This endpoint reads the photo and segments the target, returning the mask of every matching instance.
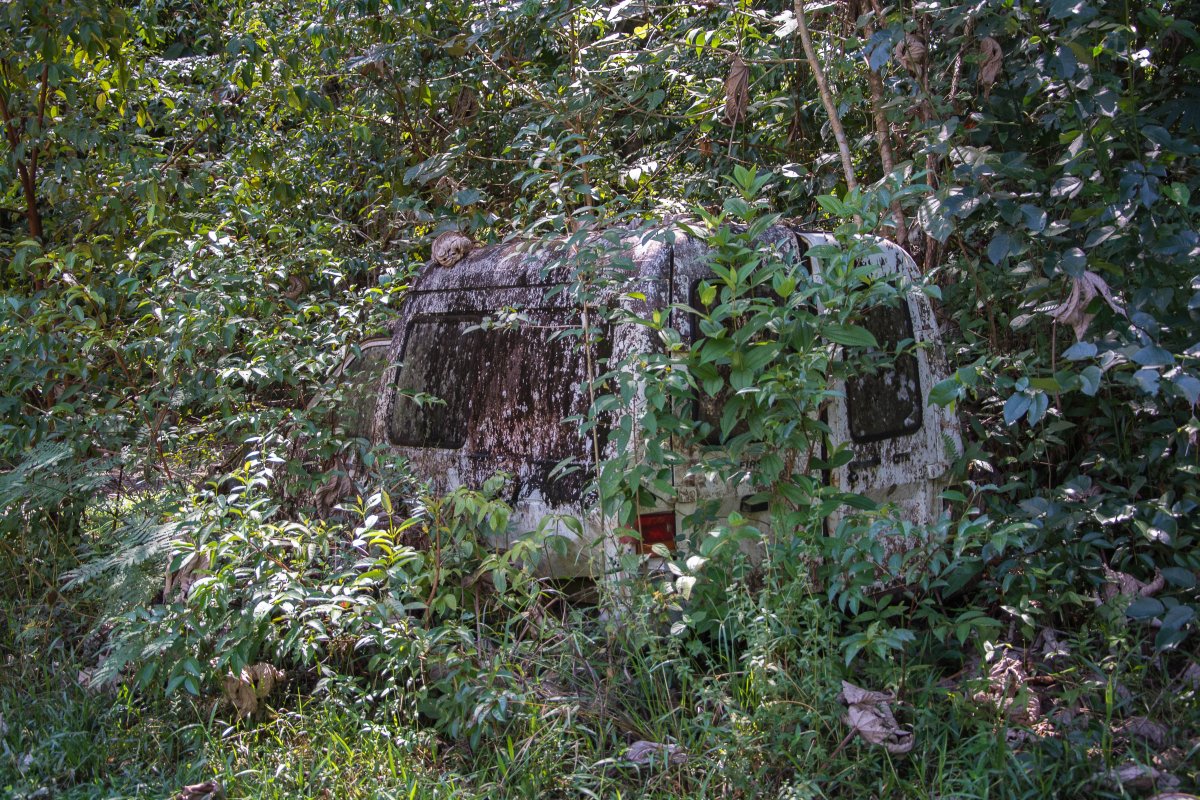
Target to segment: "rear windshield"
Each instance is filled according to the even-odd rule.
[[[921,427],[923,406],[917,358],[910,351],[897,357],[886,367],[848,379],[846,383],[847,411],[851,437],[855,442],[865,443],[914,434]],[[909,304],[902,303],[894,307],[876,306],[867,311],[862,322],[880,344],[879,355],[894,354],[900,341],[915,338]],[[718,444],[722,412],[733,391],[727,384],[713,397],[702,391],[697,393],[694,412],[697,420],[708,423],[713,428],[706,440],[706,444]],[[699,298],[700,280],[692,284],[691,299],[694,308],[703,308]],[[759,286],[753,294],[759,297],[772,296],[769,288]],[[727,364],[717,368],[722,377],[728,382],[730,369]],[[741,422],[730,434],[736,435],[748,429]],[[693,326],[693,344],[700,339],[699,326]]]
[[[894,363],[871,374],[863,374],[846,380],[847,409],[850,434],[855,442],[864,443],[913,434],[921,428],[923,404],[917,359],[910,351],[894,358]],[[894,306],[876,306],[867,312],[862,323],[874,336],[884,354],[894,354],[899,343],[904,339],[913,340],[914,334],[911,313],[907,302]]]
[[[420,405],[401,396],[390,421],[390,438],[395,445],[463,450],[469,453],[556,463],[570,457],[590,461],[590,448],[577,423],[562,423],[565,417],[585,414],[590,403],[585,382],[587,369],[580,337],[563,332],[579,329],[579,321],[560,311],[529,314],[534,321],[513,329],[481,329],[482,315],[454,315],[418,317],[408,326],[398,385],[400,392],[432,395],[445,402]],[[597,361],[604,357],[605,337],[592,355]]]

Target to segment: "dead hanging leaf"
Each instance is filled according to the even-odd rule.
[[[1113,729],[1113,733],[1119,738],[1126,740],[1140,740],[1156,749],[1161,749],[1167,745],[1169,737],[1169,731],[1165,725],[1140,716],[1130,718]]]
[[[283,292],[283,296],[288,299],[296,302],[309,287],[309,279],[305,276],[290,275],[288,278],[288,287],[287,291]]]
[[[677,765],[685,763],[689,757],[685,750],[674,744],[667,744],[641,740],[630,745],[621,759],[631,764],[646,765],[652,762],[659,764],[667,763]]]
[[[226,794],[220,783],[214,780],[206,781],[205,782],[193,785],[185,786],[182,790],[179,796],[179,800],[224,800]]]
[[[1092,779],[1121,788],[1138,790],[1159,789],[1173,790],[1179,786],[1180,780],[1169,773],[1160,770],[1153,767],[1132,762],[1096,775]]]
[[[451,109],[451,114],[454,121],[460,125],[466,124],[472,121],[478,113],[480,106],[477,96],[472,88],[464,85],[459,90],[454,99]]]
[[[319,515],[327,516],[342,499],[346,497],[352,492],[354,487],[352,479],[347,474],[340,474],[333,477],[318,488],[314,494],[314,504]]]
[[[284,679],[285,673],[272,665],[260,662],[243,669],[239,676],[229,675],[224,679],[223,688],[225,696],[235,708],[239,719],[252,715],[257,711],[258,701],[268,696],[274,688],[276,684]]]
[[[1132,597],[1151,597],[1163,589],[1165,585],[1165,579],[1161,572],[1156,571],[1155,576],[1150,582],[1144,583],[1126,573],[1114,570],[1105,565],[1104,572],[1106,581],[1101,590],[1102,598],[1107,601],[1121,595]]]
[[[923,40],[914,33],[908,33],[896,46],[894,50],[894,56],[906,70],[916,77],[920,82],[924,83],[927,65],[927,48]]]
[[[1006,650],[994,662],[989,669],[987,687],[973,695],[973,700],[978,703],[990,704],[1004,713],[1006,717],[1021,724],[1032,725],[1040,718],[1041,707],[1040,698],[1028,687],[1029,676],[1021,659],[1011,650]],[[1017,702],[1024,691],[1025,695],[1024,705]]]
[[[193,584],[201,578],[211,564],[206,553],[194,552],[186,558],[177,570],[166,575],[164,586],[164,602],[169,603],[186,599]]]
[[[895,719],[889,705],[895,698],[889,693],[866,690],[843,680],[841,698],[849,708],[843,720],[853,731],[870,743],[882,746],[891,753],[902,754],[911,751],[915,743],[913,731],[903,730]]]
[[[468,255],[474,248],[474,242],[468,237],[457,231],[449,231],[441,234],[434,240],[432,247],[432,260],[443,267],[452,267]]]
[[[1088,305],[1099,294],[1117,314],[1128,317],[1121,303],[1115,299],[1110,288],[1101,276],[1086,270],[1081,276],[1072,279],[1071,293],[1064,302],[1048,311],[1049,316],[1059,323],[1071,326],[1078,340],[1082,339],[1094,315],[1087,312]]]
[[[749,68],[739,55],[734,55],[731,61],[729,73],[725,81],[725,118],[730,125],[734,125],[745,118],[749,100],[748,88],[749,84]]]
[[[980,42],[980,49],[982,57],[978,81],[982,89],[985,100],[989,94],[1003,68],[1004,57],[1000,44],[993,37],[985,37]]]
[[[389,60],[389,46],[380,44],[373,45],[362,55],[348,60],[347,65],[350,69],[355,70],[364,77],[373,77],[380,78],[387,77],[391,71]]]

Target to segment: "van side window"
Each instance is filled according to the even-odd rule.
[[[895,357],[894,363],[871,374],[863,374],[847,379],[846,388],[848,422],[851,438],[857,443],[867,443],[916,433],[922,425],[923,399],[917,359],[910,351]],[[894,354],[901,340],[914,340],[912,316],[908,303],[903,301],[897,306],[879,306],[869,309],[861,324],[874,335],[883,354]]]
[[[389,436],[394,445],[459,449],[465,444],[472,386],[481,367],[472,357],[471,334],[466,332],[468,328],[481,322],[477,317],[443,317],[415,320],[408,326],[397,387],[403,393],[420,393],[432,395],[443,402],[420,405],[400,397],[389,423]]]
[[[400,392],[431,394],[445,402],[420,405],[400,397],[388,426],[391,442],[400,446],[464,450],[468,453],[556,463],[569,457],[590,460],[591,450],[576,424],[563,424],[565,417],[585,414],[590,403],[583,379],[586,374],[585,358],[578,336],[555,335],[580,324],[563,310],[531,313],[532,322],[513,329],[480,329],[481,315],[449,315],[418,317],[409,324],[398,382]],[[606,333],[594,356],[598,360],[608,357]]]

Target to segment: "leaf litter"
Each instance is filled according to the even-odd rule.
[[[849,707],[843,720],[851,730],[851,735],[856,734],[872,744],[881,746],[893,754],[902,754],[911,751],[915,743],[914,733],[901,727],[891,711],[890,703],[895,701],[893,694],[864,689],[846,681],[842,681],[841,701]]]
[[[272,692],[276,684],[284,679],[285,673],[272,665],[260,662],[243,669],[239,675],[229,675],[224,679],[223,692],[237,712],[239,719],[253,715],[258,709],[258,703]]]

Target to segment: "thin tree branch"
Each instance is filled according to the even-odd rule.
[[[43,65],[41,80],[41,85],[38,102],[37,117],[38,126],[37,135],[42,141],[33,150],[30,156],[30,171],[32,179],[36,181],[36,177],[40,152],[45,139],[43,132],[43,127],[48,91],[49,62]]]
[[[817,83],[822,102],[829,117],[830,125],[837,143],[848,188],[852,190],[858,188],[846,135],[826,79],[811,40],[804,13],[804,0],[794,0],[794,11],[803,48]]]
[[[890,175],[895,169],[895,164],[891,141],[889,125],[884,107],[884,90],[881,76],[871,68],[868,58],[864,57],[867,68],[867,80],[871,97],[871,108],[876,128],[876,134],[883,170],[886,175]],[[907,248],[908,240],[906,220],[898,199],[893,199],[890,205],[895,226],[897,243],[902,247]],[[868,39],[874,34],[874,24],[868,21],[864,31]]]

